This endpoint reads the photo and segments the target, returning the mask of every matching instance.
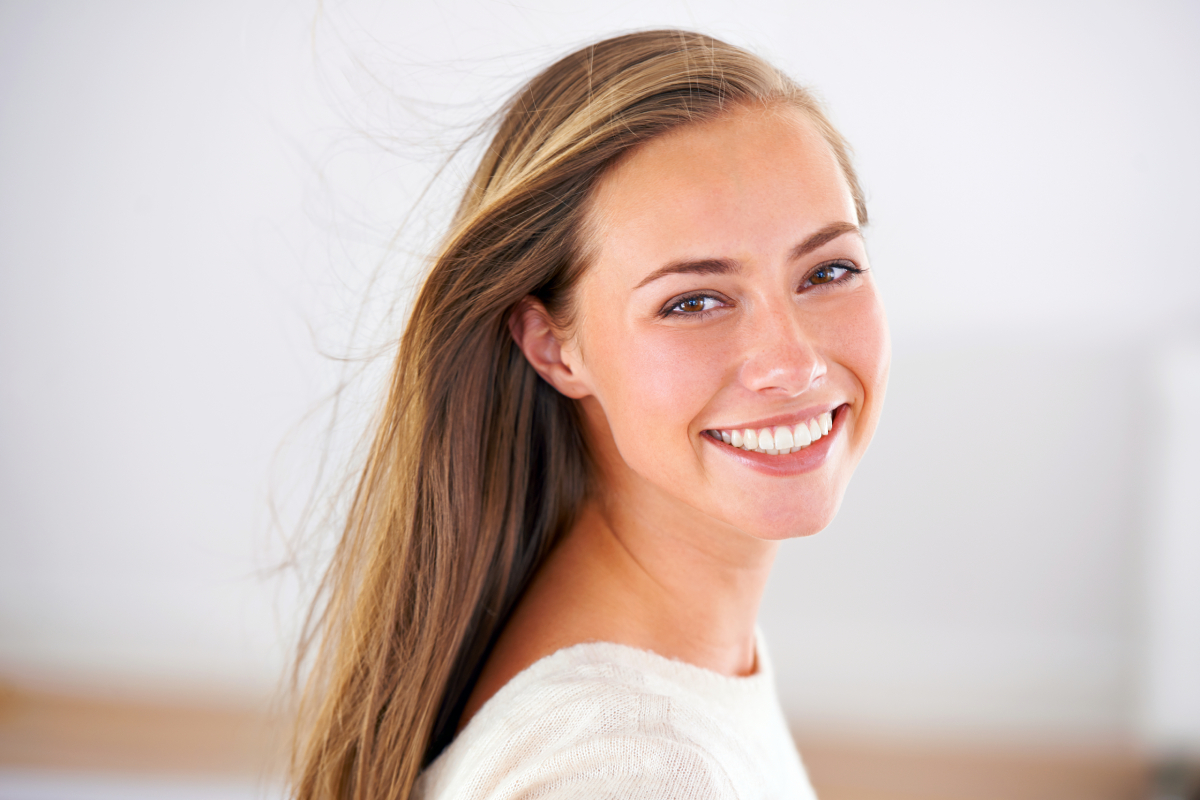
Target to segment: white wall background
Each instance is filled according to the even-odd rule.
[[[885,421],[832,529],[786,547],[762,611],[787,707],[802,726],[961,736],[1111,740],[1145,728],[1153,681],[1149,589],[1159,583],[1148,543],[1169,527],[1176,542],[1200,538],[1200,522],[1177,514],[1164,524],[1161,469],[1170,470],[1172,430],[1155,424],[1156,360],[1168,348],[1200,340],[1200,261],[1194,239],[1200,206],[1200,7],[1194,2],[1055,3],[723,2],[382,2],[40,3],[0,3],[0,678],[125,691],[262,696],[273,688],[300,611],[294,585],[264,572],[284,555],[272,526],[272,497],[286,526],[295,521],[323,451],[320,417],[301,421],[337,382],[340,369],[317,353],[386,344],[396,325],[385,313],[421,267],[409,253],[437,229],[456,170],[388,251],[388,240],[444,153],[527,75],[577,44],[620,30],[659,25],[695,27],[756,49],[820,92],[857,153],[872,212],[869,246],[891,315],[896,353]],[[371,401],[371,373],[346,395],[331,468]],[[1168,670],[1168,698],[1189,677]],[[366,306],[370,274],[384,264]]]

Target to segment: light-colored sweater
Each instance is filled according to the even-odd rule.
[[[807,800],[815,798],[779,707],[772,672],[760,634],[757,647],[757,671],[750,677],[733,678],[646,651],[610,643],[584,643],[560,650],[525,669],[489,699],[441,755],[420,776],[414,796],[420,800],[487,800],[607,798],[658,800],[785,798]]]

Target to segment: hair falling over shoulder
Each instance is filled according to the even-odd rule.
[[[570,326],[572,289],[587,262],[585,213],[590,192],[603,172],[629,149],[679,126],[716,117],[732,104],[786,104],[806,111],[834,150],[854,194],[861,224],[866,210],[843,142],[811,96],[763,60],[739,48],[701,34],[667,30],[623,35],[577,50],[536,76],[503,108],[495,135],[464,196],[453,225],[413,306],[339,545],[324,579],[297,662],[307,669],[292,768],[292,794],[302,800],[408,800],[421,771],[453,738],[462,710],[492,644],[529,579],[558,536],[571,525],[589,490],[589,458],[574,404],[538,377],[510,336],[507,318],[522,299],[534,295],[565,326]]]

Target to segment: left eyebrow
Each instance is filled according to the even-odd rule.
[[[855,233],[861,237],[861,231],[857,225],[847,222],[837,222],[829,225],[816,232],[794,248],[791,253],[791,260],[797,260],[841,236],[848,233]]]
[[[652,272],[643,279],[634,289],[639,289],[652,282],[668,275],[679,274],[729,274],[739,272],[740,266],[736,260],[714,258],[712,259],[686,260],[670,263]],[[858,226],[848,222],[837,222],[826,226],[808,237],[791,251],[789,260],[797,260],[837,238],[848,233],[862,234]]]

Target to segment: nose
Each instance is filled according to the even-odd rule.
[[[740,371],[740,382],[750,391],[788,397],[795,397],[819,384],[827,372],[827,365],[816,340],[816,332],[811,325],[806,325],[801,313],[792,303],[785,303],[760,309],[758,313],[752,314],[744,334],[744,359]]]

